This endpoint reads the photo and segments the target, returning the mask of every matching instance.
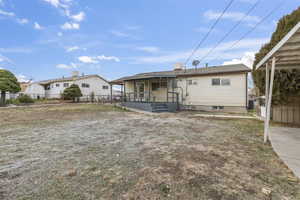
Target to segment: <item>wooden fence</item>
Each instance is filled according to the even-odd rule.
[[[300,125],[300,106],[294,105],[290,105],[292,106],[274,106],[272,110],[272,120],[276,122],[287,123],[289,124]]]

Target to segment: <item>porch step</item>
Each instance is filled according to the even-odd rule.
[[[151,104],[152,110],[152,112],[168,112],[169,110],[168,105],[163,103],[154,103],[156,104]]]

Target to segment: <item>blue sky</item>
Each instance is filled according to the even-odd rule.
[[[78,0],[0,0],[0,68],[11,70],[21,79],[27,79],[40,80],[70,75],[71,71],[77,70],[86,74],[99,74],[110,80],[135,73],[151,71],[170,70],[175,62],[184,62],[193,49],[206,33],[211,25],[230,0],[212,0],[208,1],[190,0],[103,0],[99,1],[93,0],[88,1]],[[282,0],[261,0],[257,7],[229,37],[208,57],[200,64],[218,65],[242,62],[249,64],[253,58],[253,54],[258,50],[261,45],[269,40],[279,18],[295,10],[300,5],[298,0],[285,0],[278,10],[253,32],[232,49],[228,48],[245,33],[250,29]],[[235,0],[232,5],[206,41],[192,59],[199,59],[240,19],[257,0]]]

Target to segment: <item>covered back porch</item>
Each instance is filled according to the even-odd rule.
[[[142,77],[138,77],[124,78],[123,80],[119,80],[111,82],[112,86],[115,85],[120,85],[121,87],[122,100],[121,104],[124,106],[144,110],[154,112],[162,112],[166,111],[171,112],[177,111],[179,108],[179,95],[176,91],[176,83],[175,76],[170,75],[166,76],[160,76]]]

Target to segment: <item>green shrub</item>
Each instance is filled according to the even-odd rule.
[[[74,103],[77,98],[77,101],[79,97],[82,97],[82,94],[80,89],[78,85],[74,84],[73,83],[70,87],[65,89],[62,95],[63,99],[68,100],[73,100]]]
[[[21,102],[17,99],[8,99],[7,101],[6,99],[6,104],[8,104],[19,105],[20,103]]]
[[[34,101],[30,96],[26,95],[21,95],[23,96],[20,96],[16,99],[21,103],[34,103]]]

